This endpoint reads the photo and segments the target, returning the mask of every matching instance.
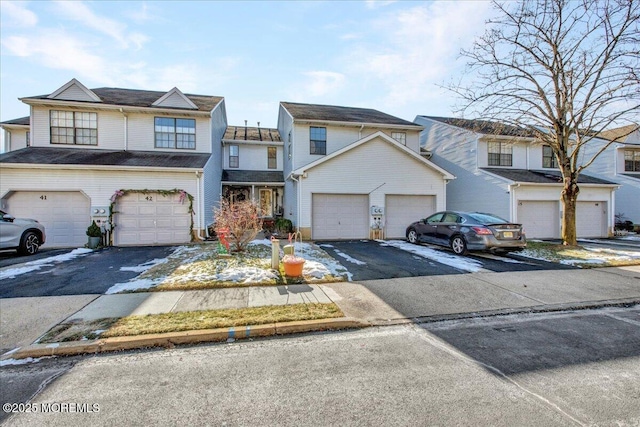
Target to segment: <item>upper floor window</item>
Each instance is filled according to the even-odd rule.
[[[549,145],[543,145],[542,149],[543,149],[542,155],[543,165],[544,168],[558,168],[558,165],[556,157],[552,149]]]
[[[51,144],[57,144],[97,145],[97,113],[50,110],[50,128]]]
[[[277,148],[275,147],[269,147],[267,148],[268,158],[268,168],[271,169],[276,169],[277,167]]]
[[[326,127],[310,127],[310,154],[325,155],[326,153]]]
[[[640,150],[624,150],[625,167],[624,171],[629,172],[640,172]]]
[[[232,168],[238,168],[239,166],[239,146],[237,145],[230,145],[229,148],[229,167]]]
[[[196,139],[196,132],[195,119],[187,119],[163,117],[155,117],[155,148],[195,149]]]
[[[487,144],[488,148],[488,166],[512,166],[512,146],[506,143],[502,142],[490,142]]]
[[[392,132],[391,135],[393,139],[404,145],[406,145],[406,133],[404,132]]]

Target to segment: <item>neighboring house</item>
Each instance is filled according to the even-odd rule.
[[[404,238],[408,224],[446,207],[446,183],[456,177],[420,155],[419,137],[421,126],[372,109],[280,102],[278,129],[284,143],[284,183],[283,216],[292,220],[305,239],[358,239],[382,236],[381,229],[385,238]]]
[[[0,154],[10,151],[26,147],[30,145],[30,117],[23,117],[21,118],[7,121],[0,123],[5,132],[4,133],[4,145],[0,149]]]
[[[222,140],[223,150],[222,197],[230,201],[253,200],[259,204],[264,218],[270,218],[281,217],[283,212],[282,204],[284,191],[283,164],[283,144],[279,133],[277,129],[254,127],[229,126],[226,131]]]
[[[561,234],[562,205],[561,201],[562,179],[551,149],[537,140],[526,130],[494,122],[425,116],[417,116],[414,123],[424,126],[420,139],[420,145],[431,153],[433,162],[455,174],[457,179],[447,185],[447,208],[454,210],[492,212],[513,222],[522,223],[528,238],[559,238]],[[586,173],[581,173],[579,177],[580,190],[577,207],[577,237],[606,237],[613,233],[615,197],[614,192],[619,186],[615,182]]]
[[[112,243],[116,245],[139,244],[171,244],[189,242],[193,237],[204,236],[206,225],[212,221],[212,208],[220,199],[221,153],[221,139],[226,127],[225,103],[222,97],[184,94],[177,88],[164,92],[110,88],[89,89],[74,79],[50,94],[21,98],[31,109],[29,120],[23,119],[1,123],[5,132],[7,153],[0,155],[0,206],[15,216],[35,218],[46,226],[48,247],[83,246],[87,240],[85,233],[93,218],[107,228],[113,223]]]
[[[600,133],[600,139],[594,139],[589,143],[585,152],[585,159],[594,154],[610,141],[615,141],[605,149],[588,169],[590,175],[614,181],[620,184],[620,188],[615,192],[615,214],[620,214],[624,216],[624,220],[629,220],[636,224],[640,224],[640,128],[636,125],[630,125]]]

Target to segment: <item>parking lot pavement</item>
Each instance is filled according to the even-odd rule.
[[[113,285],[125,282],[141,274],[134,270],[122,270],[122,267],[135,267],[156,259],[164,259],[173,252],[174,247],[168,246],[150,246],[148,247],[112,247],[94,251],[78,251],[78,255],[72,260],[59,262],[54,260],[47,262],[49,258],[55,256],[59,257],[71,253],[73,249],[45,251],[33,257],[7,257],[2,260],[8,264],[10,259],[14,262],[8,265],[0,266],[0,272],[3,276],[0,292],[0,298],[32,297],[70,295],[97,294],[102,294]],[[29,271],[12,276],[12,271],[20,272],[25,270]]]
[[[343,265],[352,275],[352,280],[357,281],[454,274],[461,274],[475,272],[499,272],[574,269],[569,266],[521,257],[513,254],[503,255],[475,252],[467,256],[458,256],[448,249],[430,245],[414,245],[401,241],[387,241],[353,240],[351,241],[335,241],[317,242],[320,246]]]

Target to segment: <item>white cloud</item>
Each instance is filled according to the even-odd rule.
[[[79,22],[92,29],[108,36],[119,42],[123,48],[128,48],[131,43],[136,46],[139,50],[148,39],[145,35],[137,33],[127,33],[127,25],[109,18],[97,15],[85,4],[81,2],[57,1],[55,3],[64,16],[73,20]]]
[[[486,2],[434,2],[386,15],[380,20],[369,24],[377,35],[383,39],[374,44],[357,43],[348,57],[343,59],[351,73],[362,76],[364,81],[375,83],[377,89],[386,90],[385,102],[389,105],[398,106],[421,100],[431,92],[439,91],[435,84],[443,83],[458,65],[456,61],[461,47],[468,45],[472,42],[475,36],[483,31],[486,18],[490,9],[490,4]]]
[[[27,2],[3,1],[0,4],[0,10],[3,17],[8,18],[5,22],[10,22],[13,26],[30,27],[36,26],[38,22],[38,18],[36,14],[26,8]]]
[[[338,91],[343,87],[346,79],[344,75],[340,73],[325,71],[310,71],[303,74],[311,79],[305,85],[305,92],[310,96],[324,96]]]
[[[367,8],[371,9],[375,9],[383,7],[396,3],[396,0],[366,0],[366,4]]]

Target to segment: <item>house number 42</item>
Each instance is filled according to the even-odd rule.
[[[148,201],[153,201],[153,197],[151,196],[147,196],[144,198]]]

